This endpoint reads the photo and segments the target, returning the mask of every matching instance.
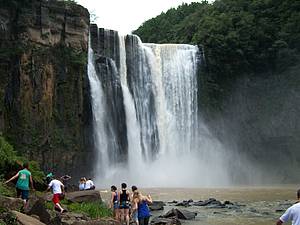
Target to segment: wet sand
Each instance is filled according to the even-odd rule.
[[[253,225],[267,225],[275,224],[280,215],[292,204],[296,201],[296,192],[299,187],[295,185],[283,185],[285,186],[259,187],[241,187],[219,188],[149,188],[141,189],[143,194],[150,194],[154,200],[164,201],[167,205],[163,211],[156,211],[152,212],[152,216],[158,216],[173,208],[181,208],[198,213],[195,220],[187,221],[181,221],[187,225]],[[225,208],[212,208],[200,206],[180,207],[167,203],[175,200],[180,202],[180,201],[192,199],[195,201],[210,199],[208,198],[214,198],[222,202],[226,200],[241,206],[233,209]],[[110,193],[102,191],[103,200],[108,201]]]

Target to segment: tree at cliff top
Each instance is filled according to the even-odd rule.
[[[300,13],[300,1],[280,0],[217,0],[210,4],[206,1],[200,3],[184,4],[176,9],[172,9],[146,22],[134,32],[141,37],[143,42],[169,43],[187,43],[201,46],[205,54],[205,62],[200,68],[206,67],[199,74],[200,87],[199,92],[199,102],[202,113],[210,130],[232,154],[232,163],[228,167],[232,173],[233,181],[246,180],[249,174],[249,182],[257,181],[262,183],[283,182],[298,182],[300,155],[299,151],[300,141],[300,122],[299,118],[300,108]],[[285,166],[278,166],[275,162]],[[258,171],[254,176],[253,171]]]
[[[217,0],[211,4],[206,1],[199,3],[184,4],[175,9],[173,8],[155,18],[148,20],[141,26],[134,33],[140,36],[143,42],[168,43],[187,43],[200,45],[204,47],[207,68],[210,73],[208,84],[212,90],[217,89],[210,94],[224,95],[224,91],[228,91],[233,79],[246,73],[251,74],[271,73],[277,71],[282,71],[291,66],[296,65],[299,61],[300,45],[300,1],[295,1],[257,0],[253,1],[243,0]]]

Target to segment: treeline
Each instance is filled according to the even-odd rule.
[[[203,46],[205,53],[207,69],[210,75],[207,82],[212,84],[212,88],[221,89],[226,89],[225,86],[230,84],[236,77],[246,74],[254,76],[260,74],[271,74],[275,72],[281,72],[290,66],[295,65],[299,62],[300,40],[300,1],[280,0],[217,0],[210,5],[206,0],[199,3],[184,4],[178,7],[177,9],[173,8],[155,18],[149,20],[144,23],[134,33],[141,37],[143,42],[166,43],[188,43]]]

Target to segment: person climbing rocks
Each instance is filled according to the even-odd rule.
[[[286,210],[286,211],[279,219],[276,224],[276,225],[280,225],[284,223],[289,221],[290,220],[292,221],[292,225],[300,225],[300,188],[297,192],[297,202]]]
[[[33,181],[31,173],[29,170],[29,165],[28,163],[24,163],[23,168],[22,170],[18,171],[19,172],[5,182],[5,184],[17,178],[18,178],[16,185],[17,196],[18,198],[21,197],[22,201],[23,199],[24,205],[23,207],[25,211],[28,207],[29,197],[29,192],[30,188],[29,187],[29,182],[31,185],[31,187],[34,192],[34,190]]]
[[[54,178],[55,179],[52,179],[48,186],[47,190],[48,192],[51,188],[52,190],[53,196],[52,200],[54,204],[54,209],[61,212],[61,213],[66,212],[66,210],[62,208],[61,204],[60,206],[60,201],[62,197],[63,195],[64,197],[64,187],[63,183],[59,180]]]

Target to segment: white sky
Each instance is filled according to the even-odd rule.
[[[98,27],[102,27],[108,29],[116,30],[123,34],[128,34],[132,31],[136,29],[145,21],[158,15],[162,12],[165,12],[172,7],[176,7],[184,2],[186,3],[195,2],[199,2],[202,0],[76,0],[77,3],[83,6],[88,9],[90,13],[96,14],[98,18],[96,21]]]

